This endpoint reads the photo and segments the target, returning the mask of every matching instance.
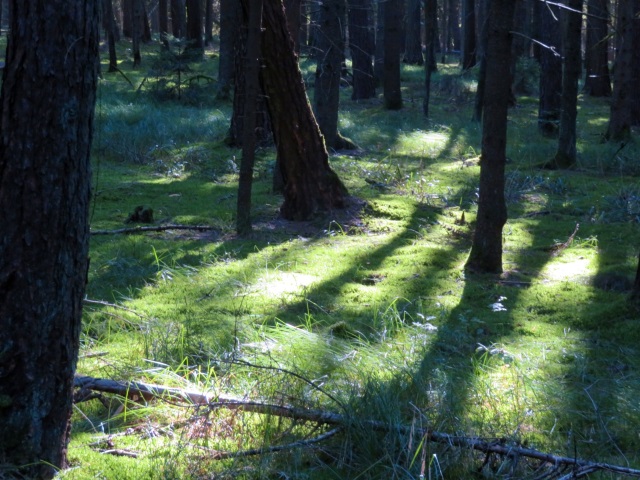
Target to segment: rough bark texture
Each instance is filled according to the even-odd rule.
[[[617,15],[617,35],[616,39],[618,52],[615,63],[613,92],[610,110],[610,119],[605,138],[610,141],[625,141],[631,136],[631,127],[634,123],[634,114],[637,90],[637,66],[634,61],[640,47],[638,27],[639,19],[634,16],[640,3],[638,0],[619,1]]]
[[[372,0],[350,0],[349,5],[348,17],[349,25],[349,47],[351,52],[353,73],[353,85],[352,100],[368,99],[375,96],[375,82],[373,69],[374,41]]]
[[[541,134],[552,137],[558,134],[561,105],[562,81],[561,32],[559,18],[560,12],[557,7],[548,4],[540,8],[540,40],[547,47],[540,50],[540,62],[541,70],[540,77],[538,121],[538,128]]]
[[[402,37],[402,0],[387,0],[385,10],[384,33],[384,76],[383,80],[384,102],[385,108],[391,110],[397,110],[402,108],[401,82],[400,71],[400,56]]]
[[[285,0],[285,9],[287,17],[287,23],[294,45],[297,54],[300,50],[300,44],[301,12],[301,0]]]
[[[489,25],[486,58],[487,65],[482,138],[482,154],[477,218],[472,247],[465,267],[472,271],[491,273],[502,273],[502,230],[507,218],[507,213],[504,195],[508,105],[510,92],[510,78],[509,74],[512,37],[511,33],[515,4],[514,0],[490,0]]]
[[[465,0],[462,2],[463,12],[463,39],[461,64],[463,70],[467,70],[473,67],[476,63],[476,29],[475,6],[475,0]]]
[[[98,68],[99,12],[100,2],[60,0],[12,0],[13,12],[0,100],[0,249],[0,460],[4,475],[20,478],[51,478],[57,467],[64,467],[72,402],[72,386],[78,351],[82,303],[88,266],[88,209],[90,197],[89,159]],[[20,470],[12,473],[4,469],[13,465]]]
[[[612,94],[611,82],[608,65],[608,53],[609,47],[608,34],[608,18],[609,20],[608,0],[588,0],[588,9],[586,37],[585,60],[585,66],[586,74],[584,86],[584,92],[588,95],[595,97],[608,97]]]
[[[478,85],[474,102],[474,109],[472,121],[481,122],[483,113],[487,66],[486,57],[486,53],[488,41],[489,29],[489,5],[491,0],[480,0],[478,17],[482,19],[480,24],[479,52],[478,60],[479,62]]]
[[[561,112],[557,154],[547,167],[564,169],[574,166],[577,160],[576,141],[577,130],[576,126],[578,95],[578,84],[581,73],[581,35],[582,15],[574,11],[582,11],[583,0],[567,0],[567,6],[573,10],[564,14],[562,83]]]
[[[236,0],[220,0],[220,33],[219,60],[218,83],[216,96],[220,99],[226,99],[230,98],[234,80],[235,63],[234,60],[237,47],[237,43],[240,33],[240,28],[242,21],[240,3]]]
[[[408,64],[415,65],[423,65],[424,59],[422,52],[421,17],[421,0],[409,0],[407,5],[406,26],[405,51],[403,61]]]
[[[262,45],[262,53],[265,66],[262,70],[263,87],[268,98],[268,103],[280,167],[284,182],[284,202],[281,208],[281,213],[285,218],[295,220],[306,220],[319,211],[327,211],[343,207],[347,193],[346,189],[329,165],[327,151],[307,97],[302,76],[298,65],[293,43],[288,32],[282,0],[265,2],[263,13],[264,35]]]

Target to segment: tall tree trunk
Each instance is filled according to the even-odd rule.
[[[487,60],[486,62],[489,31],[489,5],[491,0],[479,0],[479,13],[478,17],[482,20],[480,24],[480,38],[478,43],[479,47],[479,63],[478,82],[474,105],[474,109],[472,121],[480,123],[482,119],[484,104],[486,82]]]
[[[143,6],[142,4],[143,0],[132,0],[132,39],[133,61],[133,68],[136,69],[141,65],[141,57],[140,44],[142,36],[142,21]]]
[[[385,30],[386,17],[385,13],[386,9],[386,1],[382,0],[377,0],[376,18],[375,37],[374,78],[377,87],[383,85],[384,79],[384,64],[385,42],[384,38]]]
[[[422,50],[421,17],[421,0],[408,0],[408,5],[406,19],[406,29],[405,52],[403,62],[412,65],[423,65],[424,61]]]
[[[103,8],[103,16],[106,23],[109,55],[109,63],[108,72],[111,73],[118,71],[117,61],[116,42],[115,29],[116,31],[115,19],[113,9],[112,0],[102,0]]]
[[[342,62],[344,55],[343,25],[346,18],[346,0],[324,0],[321,6],[320,21],[320,34],[317,46],[319,54],[316,67],[314,97],[314,112],[319,126],[325,140],[326,147],[337,150],[347,148],[353,148],[353,144],[338,133],[338,118]]]
[[[384,77],[383,81],[384,103],[386,109],[393,110],[397,110],[402,108],[402,103],[400,69],[400,55],[402,35],[401,27],[403,14],[402,10],[402,0],[387,0],[385,10],[384,33]]]
[[[123,37],[132,39],[133,35],[133,28],[132,24],[133,18],[133,0],[122,0],[122,13],[123,33]]]
[[[296,53],[299,53],[300,49],[300,36],[301,14],[301,0],[285,0],[285,9],[287,17],[287,22],[292,39],[294,43]]]
[[[149,43],[152,41],[151,28],[145,0],[141,1],[142,9],[142,15],[141,22],[142,20],[142,25],[141,29],[142,33],[141,39],[143,43]]]
[[[185,11],[185,0],[170,0],[171,21],[172,27],[173,36],[179,39],[184,37],[186,32]]]
[[[582,14],[576,12],[582,12],[583,0],[568,0],[567,5],[570,10],[564,13],[562,87],[560,124],[557,153],[550,163],[544,166],[548,168],[569,168],[575,165],[577,158],[576,142],[577,130],[576,126],[577,118],[578,84],[581,73],[581,36]]]
[[[514,0],[490,0],[488,40],[486,54],[487,67],[482,136],[482,154],[477,218],[471,251],[465,266],[468,270],[489,273],[502,273],[502,230],[507,218],[506,202],[504,196],[508,106],[510,91],[510,75],[509,77],[513,20],[515,5]]]
[[[203,27],[203,16],[201,0],[186,0],[186,8],[187,14],[186,29],[187,49],[196,57],[201,57],[204,52]]]
[[[561,43],[560,9],[553,5],[547,4],[540,8],[540,40],[545,47],[541,48],[540,55],[541,64],[538,118],[538,128],[541,134],[548,137],[553,137],[558,135],[562,93],[562,70]]]
[[[352,99],[355,100],[371,98],[375,96],[375,82],[373,68],[374,45],[373,22],[373,13],[371,0],[350,0],[348,13],[349,21],[350,48],[352,60],[353,74],[353,86]]]
[[[234,82],[235,61],[234,60],[237,49],[236,43],[240,35],[241,17],[241,12],[240,3],[236,0],[220,0],[220,35],[219,58],[218,83],[216,97],[219,99],[229,99]]]
[[[99,60],[100,3],[77,0],[11,0],[13,12],[0,97],[0,240],[0,462],[4,478],[52,479],[57,469],[66,467],[66,452],[70,434],[69,421],[72,409],[72,388],[78,353],[82,305],[88,267],[90,180],[90,151]]]
[[[612,91],[608,63],[609,38],[608,25],[609,20],[608,0],[588,0],[588,10],[586,36],[585,61],[585,66],[586,74],[584,86],[584,91],[587,95],[595,97],[606,97],[611,96]]]
[[[476,29],[475,6],[475,0],[463,0],[462,5],[463,29],[463,39],[461,64],[463,70],[467,70],[476,65]]]
[[[281,208],[281,212],[284,218],[295,220],[307,220],[316,213],[343,207],[347,194],[346,188],[329,165],[328,156],[320,131],[314,117],[305,91],[304,84],[286,22],[282,0],[265,2],[263,12],[264,32],[262,52],[265,67],[261,70],[264,89],[268,99],[268,104],[281,172],[284,179],[284,202]]]
[[[461,11],[460,6],[460,0],[452,0],[448,2],[449,11],[447,15],[449,35],[450,35],[452,49],[458,53],[461,49],[461,40],[460,15]]]
[[[635,16],[640,6],[640,0],[625,0],[618,3],[616,30],[617,55],[615,60],[613,93],[610,109],[610,119],[605,138],[610,141],[627,141],[631,135],[631,126],[635,123],[634,114],[636,98],[635,96],[638,85],[637,67],[634,56],[640,51],[639,25],[640,20]]]
[[[168,15],[168,0],[159,0],[158,8],[159,10],[158,14],[159,24],[159,29],[160,39],[162,43],[165,47],[168,47],[168,36],[169,32]]]
[[[205,0],[205,8],[204,31],[204,42],[205,46],[210,46],[213,41],[214,10],[213,0]]]
[[[435,62],[435,48],[437,21],[437,0],[424,0],[425,9],[425,27],[426,49],[425,72],[425,97],[423,101],[423,112],[425,117],[429,117],[429,110],[431,86],[431,75],[434,69],[430,66]]]
[[[236,232],[241,235],[251,232],[251,197],[256,141],[256,109],[258,96],[260,92],[260,49],[262,14],[262,0],[255,0],[249,3],[247,43],[244,73],[245,73],[245,86],[246,90],[244,110],[245,114],[242,151],[242,159],[240,169],[237,205]]]

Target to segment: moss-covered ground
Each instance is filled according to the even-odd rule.
[[[600,142],[609,113],[607,100],[579,97],[578,166],[570,171],[545,171],[534,167],[554,155],[557,141],[538,135],[535,87],[510,110],[507,177],[508,222],[504,229],[504,274],[500,276],[466,275],[463,268],[470,246],[476,209],[481,127],[470,121],[475,85],[473,75],[461,74],[455,62],[437,65],[430,119],[422,117],[423,69],[403,65],[403,110],[386,112],[380,99],[352,102],[347,86],[342,91],[340,130],[362,148],[359,152],[333,153],[330,161],[354,197],[349,207],[306,222],[287,222],[277,216],[281,198],[271,192],[274,148],[259,149],[253,196],[254,234],[241,238],[234,234],[236,191],[241,152],[224,144],[232,103],[214,98],[217,59],[210,54],[181,74],[182,89],[174,88],[177,74],[153,68],[156,46],[145,52],[143,68],[133,72],[122,43],[121,74],[103,74],[99,87],[93,157],[94,185],[91,225],[93,231],[133,227],[125,222],[138,205],[153,209],[154,225],[175,224],[212,226],[208,231],[173,230],[129,235],[92,235],[91,264],[78,373],[121,380],[134,379],[341,413],[353,419],[352,427],[321,444],[256,456],[219,460],[214,453],[280,445],[319,435],[312,424],[232,411],[186,408],[160,402],[142,405],[94,400],[76,405],[69,456],[73,467],[60,478],[78,479],[209,478],[383,479],[398,478],[533,478],[540,464],[479,455],[465,449],[428,443],[400,432],[377,433],[358,421],[368,419],[517,443],[552,453],[640,468],[640,333],[638,309],[628,298],[637,263],[640,207],[638,146],[632,142],[624,147]],[[313,80],[313,64],[305,59],[301,64],[307,80]],[[536,86],[535,69],[525,64],[529,86]],[[104,449],[128,452],[137,458],[105,454]]]

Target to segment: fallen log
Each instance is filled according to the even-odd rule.
[[[359,426],[382,432],[397,432],[424,437],[427,441],[463,448],[468,448],[488,454],[495,454],[514,459],[524,457],[540,461],[555,468],[567,467],[572,468],[569,478],[581,478],[596,471],[605,471],[640,478],[640,470],[611,464],[552,454],[514,444],[506,439],[490,440],[478,437],[470,437],[438,432],[428,428],[403,425],[391,425],[385,422],[369,419],[363,420],[355,419],[343,414],[254,401],[215,393],[208,393],[137,382],[122,382],[85,376],[75,376],[74,387],[84,394],[75,396],[82,399],[89,391],[115,394],[134,400],[144,399],[146,401],[157,399],[175,402],[181,402],[185,405],[207,406],[212,409],[221,408],[283,417],[340,427]]]
[[[141,227],[141,226],[126,228],[111,230],[93,230],[89,233],[92,235],[128,234],[137,234],[151,232],[158,232],[172,230],[182,230],[205,231],[211,231],[220,230],[216,227],[201,225],[193,225],[169,224],[167,225],[153,226]]]

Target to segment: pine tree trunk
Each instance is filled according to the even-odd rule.
[[[433,70],[431,67],[432,63],[435,63],[435,47],[437,20],[437,0],[425,0],[425,20],[426,42],[425,78],[425,97],[423,101],[423,112],[425,117],[429,117],[429,109],[431,86],[431,78]]]
[[[383,81],[384,103],[386,109],[393,110],[398,110],[402,108],[402,103],[400,69],[400,58],[402,35],[402,0],[387,0],[385,8],[384,33],[384,77]]]
[[[0,459],[3,478],[48,479],[65,466],[72,403],[72,388],[78,353],[82,305],[88,269],[90,178],[89,162],[99,58],[100,2],[60,0],[12,0],[13,13],[0,102],[0,258]]]
[[[172,27],[173,36],[178,39],[185,37],[185,0],[170,0],[171,21]]]
[[[560,15],[559,9],[553,5],[547,4],[540,9],[540,26],[541,42],[548,47],[541,48],[540,55],[541,64],[538,121],[538,129],[543,136],[553,137],[558,134],[561,107],[562,87],[561,27],[558,19]]]
[[[588,0],[588,8],[586,42],[585,55],[585,66],[586,74],[584,86],[584,91],[587,95],[595,97],[610,97],[612,92],[611,82],[608,65],[608,58],[609,42],[608,21],[609,15],[608,6],[609,0]]]
[[[577,126],[578,81],[581,75],[581,35],[582,15],[576,11],[581,12],[583,0],[568,0],[567,5],[572,11],[568,11],[564,15],[563,59],[561,111],[558,144],[558,149],[554,159],[545,167],[566,169],[574,166],[577,160],[577,152],[576,148],[577,138]]]
[[[349,22],[350,48],[352,60],[353,74],[353,83],[352,100],[368,99],[375,96],[375,82],[373,68],[374,42],[373,25],[373,13],[371,0],[351,0],[349,3],[349,13],[348,11]]]
[[[201,0],[186,0],[186,7],[187,16],[186,21],[186,29],[187,49],[196,57],[201,58],[204,52],[203,25],[203,15],[201,3]]]
[[[238,49],[237,41],[240,35],[240,27],[242,23],[242,11],[240,2],[236,0],[220,0],[220,35],[218,82],[216,97],[219,99],[229,99],[234,82],[235,62],[235,54]]]
[[[462,5],[463,27],[463,44],[461,64],[463,70],[467,70],[476,65],[476,29],[475,6],[475,0],[463,0]]]
[[[513,19],[515,4],[514,0],[490,0],[488,39],[486,54],[487,65],[482,137],[482,154],[477,218],[472,247],[466,266],[467,270],[488,273],[502,273],[502,230],[507,218],[507,213],[504,195],[507,129],[507,118],[510,90],[510,63]]]
[[[293,220],[307,220],[317,213],[343,207],[347,194],[346,189],[329,165],[327,152],[319,129],[314,117],[305,91],[304,84],[287,26],[282,0],[265,2],[263,11],[264,33],[262,48],[264,67],[262,71],[263,86],[268,99],[268,103],[280,167],[284,182],[284,202],[281,208],[282,217]]]
[[[169,31],[168,24],[168,0],[159,0],[158,8],[159,10],[158,16],[159,24],[159,29],[160,39],[164,46],[168,48],[168,35]]]
[[[143,0],[132,0],[132,39],[133,61],[133,68],[136,69],[141,65],[141,57],[140,44],[142,36],[142,10],[143,6],[142,4]]]
[[[104,22],[106,22],[107,36],[109,55],[109,63],[108,72],[111,73],[118,71],[117,61],[116,42],[116,37],[115,33],[116,29],[115,20],[113,10],[112,0],[102,0]]]
[[[285,0],[285,9],[287,17],[287,23],[295,48],[296,53],[299,53],[300,49],[300,36],[301,14],[301,0]]]
[[[421,16],[421,0],[409,0],[408,5],[406,19],[406,27],[405,54],[403,59],[404,63],[412,65],[424,65],[424,58],[422,52]]]

